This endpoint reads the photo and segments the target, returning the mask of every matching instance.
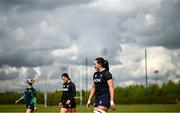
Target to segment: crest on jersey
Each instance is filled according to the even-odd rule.
[[[102,104],[102,100],[101,101],[100,99],[99,104]]]
[[[95,74],[95,77],[97,77],[97,74]]]

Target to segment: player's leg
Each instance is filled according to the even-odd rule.
[[[75,113],[76,109],[76,104],[75,100],[72,100],[70,103],[69,113]]]
[[[96,113],[96,112],[98,109],[98,107],[94,107],[94,113]]]
[[[26,113],[32,113],[32,110],[30,109],[26,109]]]
[[[67,113],[68,111],[68,109],[66,108],[61,108],[60,113]]]
[[[95,98],[94,107],[94,113],[96,113],[97,109],[98,111],[99,102],[99,98],[97,97]]]
[[[100,112],[98,113],[106,113],[107,112],[109,108],[104,106],[98,106],[98,110],[96,110]]]
[[[69,111],[69,107],[66,103],[66,100],[63,100],[62,103],[61,107],[60,105],[61,109],[60,107],[60,113],[67,113]]]
[[[32,104],[27,104],[26,106],[27,110],[26,108],[26,113],[33,113],[34,109],[34,105]]]
[[[76,109],[74,108],[70,108],[69,111],[69,113],[75,113],[76,111]]]

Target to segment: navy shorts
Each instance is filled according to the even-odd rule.
[[[35,104],[26,104],[26,108],[29,109],[31,109],[33,111],[35,106],[33,105]]]
[[[110,95],[106,94],[98,96],[96,96],[95,99],[94,107],[103,106],[108,107],[109,109],[110,105]]]
[[[72,108],[76,108],[76,103],[75,99],[72,99],[69,104],[66,104],[66,101],[68,100],[63,100],[62,103],[62,108],[66,108],[67,109]]]

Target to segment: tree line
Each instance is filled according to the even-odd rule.
[[[147,88],[146,88],[142,85],[133,85],[125,87],[116,87],[115,90],[115,103],[118,104],[180,104],[180,81],[177,83],[174,82],[170,80],[166,83],[164,83],[160,86],[156,84],[149,84]],[[7,92],[5,93],[0,93],[0,104],[14,104],[15,100],[16,100],[23,95],[23,93]],[[62,94],[62,91],[58,91],[58,90],[54,92],[48,92],[47,97],[48,98],[47,103],[49,105],[58,105]],[[44,93],[38,91],[36,96],[37,98],[38,104],[44,104]],[[82,91],[82,104],[86,104],[87,99],[89,94],[89,92]],[[76,100],[78,105],[79,103],[80,105],[80,93],[81,92],[77,91]],[[22,100],[21,104],[24,103]]]

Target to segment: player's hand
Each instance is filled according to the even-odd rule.
[[[111,106],[110,106],[113,111],[117,110],[116,109],[116,107],[113,100],[111,100],[110,103]]]
[[[18,101],[15,101],[15,105],[16,104],[20,101],[16,100]]]
[[[61,101],[59,104],[59,107],[63,106],[62,105]]]
[[[70,104],[70,100],[68,100],[67,99],[66,104]]]
[[[117,105],[113,104],[111,106],[112,111],[115,111],[116,110],[116,106]]]
[[[92,101],[88,100],[86,105],[87,109],[90,109],[90,106],[91,102]]]
[[[37,111],[37,107],[35,105],[34,110],[35,111]]]

